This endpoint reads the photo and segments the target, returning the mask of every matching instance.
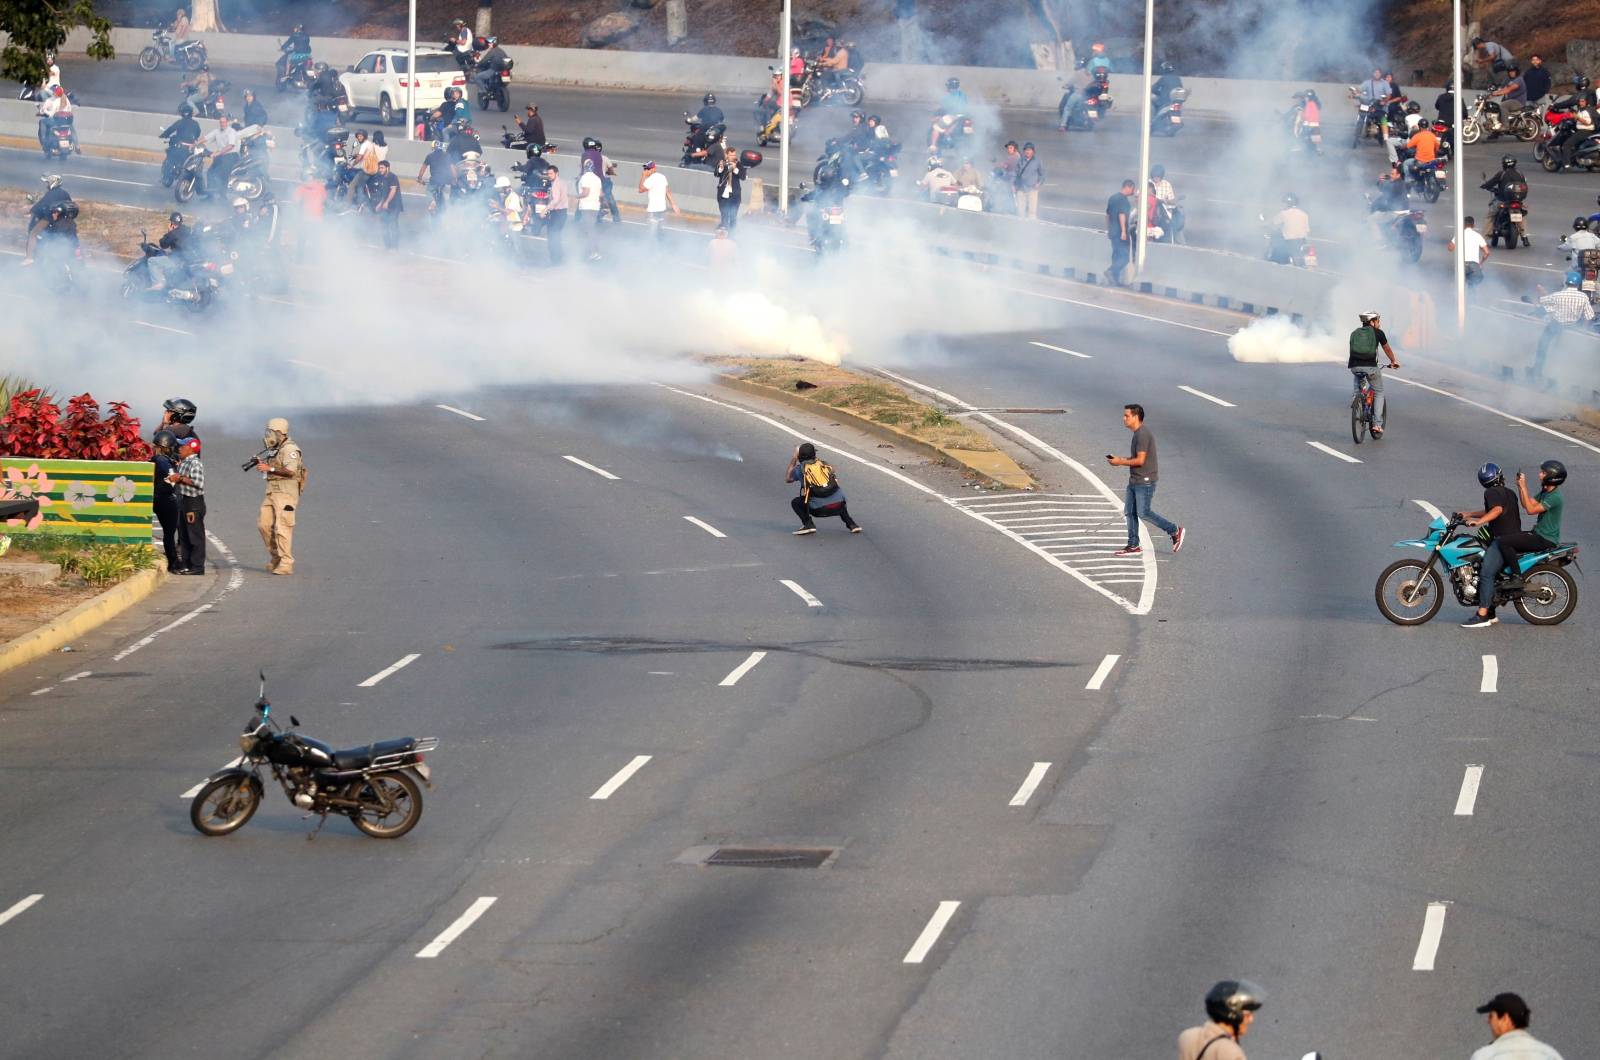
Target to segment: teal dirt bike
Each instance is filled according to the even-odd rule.
[[[1396,547],[1429,549],[1425,559],[1407,558],[1391,564],[1378,576],[1374,599],[1385,618],[1399,625],[1421,625],[1434,617],[1444,602],[1442,569],[1449,578],[1456,599],[1462,606],[1476,607],[1480,566],[1489,542],[1482,536],[1461,532],[1465,522],[1458,512],[1448,520],[1434,519],[1425,538],[1396,542]],[[1517,563],[1524,583],[1517,589],[1507,583],[1511,571],[1503,570],[1495,585],[1494,606],[1511,604],[1530,625],[1555,625],[1567,619],[1577,607],[1578,585],[1566,568],[1576,563],[1578,545],[1565,541],[1553,549],[1520,555]]]

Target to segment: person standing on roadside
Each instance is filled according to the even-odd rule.
[[[1560,1054],[1553,1048],[1532,1036],[1528,1031],[1531,1013],[1525,1001],[1517,994],[1506,992],[1497,995],[1488,1002],[1476,1009],[1477,1013],[1486,1015],[1493,1042],[1472,1053],[1471,1060],[1561,1060]]]
[[[1448,248],[1451,252],[1456,252],[1458,248],[1464,259],[1465,280],[1469,287],[1475,286],[1483,280],[1482,267],[1490,255],[1488,246],[1482,235],[1475,228],[1475,217],[1465,216],[1463,223],[1463,229],[1458,237],[1449,241]]]
[[[838,516],[851,534],[860,533],[862,529],[852,518],[848,511],[845,496],[832,467],[817,457],[815,446],[808,441],[797,446],[793,452],[786,474],[785,482],[801,484],[801,493],[790,501],[792,509],[801,522],[801,528],[793,532],[794,536],[803,536],[817,533],[814,518]]]
[[[162,531],[162,542],[168,573],[177,573],[181,566],[178,560],[177,543],[179,520],[179,507],[174,485],[171,480],[177,466],[178,439],[171,430],[164,427],[155,431],[152,437],[154,473],[153,510]]]
[[[545,172],[549,182],[549,196],[546,235],[550,266],[560,266],[564,260],[564,232],[570,207],[570,196],[561,180],[559,168],[551,164]]]
[[[1025,142],[1019,160],[1015,165],[1013,183],[1014,183],[1017,214],[1022,219],[1037,220],[1039,190],[1045,180],[1042,162],[1037,158],[1035,145],[1031,142]]]
[[[674,216],[681,217],[681,212],[672,196],[667,178],[658,168],[654,161],[648,161],[643,168],[637,191],[646,196],[646,216],[652,233],[658,243],[664,238],[664,222],[669,206]]]
[[[258,530],[269,555],[269,573],[276,575],[292,575],[294,563],[292,545],[300,494],[304,483],[305,467],[300,448],[289,435],[289,423],[284,417],[268,419],[262,441],[265,455],[257,464],[265,480],[265,494],[258,517]]]
[[[175,543],[179,567],[174,573],[182,575],[199,575],[204,573],[206,552],[205,523],[206,508],[204,496],[205,478],[203,463],[200,458],[201,444],[199,438],[191,437],[181,443],[179,453],[182,458],[169,479],[178,495],[179,515],[179,531]]]
[[[1158,478],[1157,447],[1153,434],[1145,424],[1145,410],[1141,404],[1124,405],[1123,423],[1132,433],[1129,457],[1121,458],[1106,454],[1109,465],[1128,467],[1130,476],[1125,495],[1125,514],[1128,531],[1128,542],[1125,548],[1114,552],[1115,556],[1133,556],[1142,554],[1139,523],[1141,519],[1151,522],[1171,537],[1174,553],[1180,551],[1185,541],[1186,530],[1153,511],[1151,505]]]
[[[747,173],[735,148],[729,146],[724,149],[723,158],[718,161],[716,169],[717,187],[717,197],[720,219],[720,228],[731,232],[737,225],[742,196],[741,187]]]
[[[603,182],[594,167],[592,160],[585,158],[582,164],[582,172],[577,182],[576,224],[585,232],[585,253],[587,262],[595,262],[602,260],[599,248],[599,229],[603,192]]]
[[[1115,286],[1125,286],[1128,281],[1126,274],[1131,258],[1131,245],[1134,223],[1132,216],[1132,198],[1135,192],[1135,182],[1130,179],[1123,181],[1120,190],[1109,198],[1106,209],[1107,235],[1111,245],[1111,260],[1107,274],[1108,282]]]
[[[377,164],[377,173],[373,180],[374,209],[382,225],[384,244],[387,249],[393,250],[398,248],[399,218],[403,208],[399,178],[392,172],[391,163],[386,159]]]
[[[195,435],[192,425],[197,415],[197,406],[188,399],[180,397],[166,400],[163,404],[163,414],[159,427],[171,431],[180,443]]]

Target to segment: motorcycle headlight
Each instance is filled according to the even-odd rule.
[[[253,753],[256,745],[256,738],[252,733],[240,734],[239,741],[242,756],[247,757]]]

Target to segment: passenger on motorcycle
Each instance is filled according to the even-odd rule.
[[[1074,106],[1085,96],[1096,82],[1094,77],[1088,70],[1085,62],[1081,59],[1064,83],[1064,91],[1058,113],[1058,123],[1060,130],[1066,131]]]
[[[1594,100],[1586,94],[1580,97],[1571,113],[1571,126],[1565,122],[1547,146],[1547,150],[1557,154],[1563,170],[1571,166],[1577,149],[1597,131],[1597,120]]]
[[[499,45],[497,36],[491,36],[487,38],[488,49],[478,56],[473,78],[482,92],[488,93],[501,74],[511,63],[509,56]]]
[[[447,124],[452,124],[463,122],[470,122],[470,108],[461,88],[450,87],[445,90],[445,99],[440,109]]]
[[[202,194],[210,194],[212,177],[225,183],[227,176],[237,163],[241,138],[238,130],[225,118],[219,118],[217,128],[203,136],[201,142],[208,152],[202,163],[200,186]]]
[[[935,156],[927,161],[927,172],[917,185],[931,201],[943,194],[955,191],[958,187],[955,176],[945,168],[942,161]]]
[[[32,265],[34,257],[34,248],[40,234],[49,223],[51,210],[57,206],[73,201],[71,196],[62,185],[62,178],[54,173],[39,178],[45,184],[46,190],[32,205],[30,212],[30,221],[23,265]]]
[[[1276,229],[1269,252],[1270,260],[1287,265],[1303,251],[1303,245],[1309,237],[1310,227],[1308,214],[1299,207],[1297,196],[1288,192],[1282,198],[1283,208],[1271,220],[1272,226]]]
[[[1463,628],[1486,628],[1498,622],[1494,608],[1495,581],[1503,567],[1512,567],[1512,586],[1520,585],[1521,578],[1515,567],[1519,544],[1537,538],[1537,550],[1541,551],[1554,546],[1560,531],[1561,499],[1556,489],[1566,477],[1564,466],[1555,461],[1547,461],[1541,468],[1541,492],[1538,505],[1541,516],[1549,513],[1550,519],[1540,519],[1544,531],[1552,536],[1546,538],[1541,534],[1523,534],[1517,512],[1518,499],[1505,485],[1501,468],[1493,462],[1484,463],[1478,472],[1478,480],[1484,489],[1484,510],[1459,513],[1468,528],[1488,525],[1493,539],[1483,556],[1478,579],[1478,608],[1476,616],[1463,623]],[[1526,497],[1525,476],[1519,475],[1519,491]],[[1547,471],[1555,481],[1546,494]],[[1534,550],[1533,546],[1524,544],[1523,549]]]
[[[1103,72],[1109,75],[1111,68],[1111,63],[1106,54],[1106,49],[1104,43],[1096,41],[1091,45],[1090,54],[1087,61],[1088,70],[1093,77]]]
[[[245,126],[253,126],[264,127],[269,124],[269,117],[265,107],[256,96],[253,90],[248,88],[243,90],[242,97],[244,105],[243,109],[242,120]]]
[[[1516,158],[1508,154],[1502,157],[1500,171],[1480,186],[1482,190],[1490,191],[1496,198],[1491,208],[1506,208],[1511,201],[1520,201],[1525,204],[1528,191],[1527,183],[1517,168]],[[1523,246],[1531,246],[1526,231],[1525,215],[1523,220],[1514,222]],[[1496,234],[1491,229],[1491,238]]]
[[[473,33],[462,18],[453,20],[450,32],[446,39],[445,46],[455,57],[462,70],[466,71],[471,61]]]
[[[1378,368],[1377,353],[1380,348],[1387,357],[1390,369],[1398,369],[1400,365],[1381,327],[1380,316],[1375,312],[1359,313],[1360,326],[1350,334],[1347,366],[1353,377],[1354,394],[1360,395],[1361,379],[1366,378],[1374,393],[1373,421],[1371,431],[1374,438],[1382,438],[1386,416],[1386,403],[1383,391],[1382,374]]]
[[[180,89],[186,97],[193,96],[198,107],[203,112],[211,100],[212,80],[208,63],[203,63],[192,79],[181,82]]]
[[[49,96],[37,108],[39,119],[39,138],[42,145],[49,145],[56,127],[64,125],[69,129],[69,142],[73,150],[81,154],[73,122],[73,108],[70,100],[62,86],[56,85]],[[50,152],[47,146],[46,151],[47,158]]]

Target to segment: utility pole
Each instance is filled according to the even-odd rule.
[[[794,116],[790,109],[790,65],[792,0],[782,0],[782,22],[780,30],[780,46],[779,67],[781,71],[781,95],[778,101],[781,115],[779,208],[781,217],[787,220],[789,204],[789,177],[790,131],[791,121]]]
[[[1138,227],[1136,265],[1136,275],[1144,270],[1148,235],[1147,228],[1152,116],[1153,98],[1153,40],[1154,0],[1146,0],[1144,43],[1144,63],[1142,119],[1140,146],[1140,172],[1137,179],[1137,207]]]
[[[1453,0],[1453,121],[1454,201],[1456,244],[1457,249],[1454,258],[1456,289],[1458,335],[1464,336],[1466,329],[1466,289],[1464,249],[1462,237],[1464,229],[1464,208],[1465,160],[1461,134],[1463,122],[1463,56],[1461,0]]]
[[[415,140],[416,111],[415,104],[415,96],[417,79],[416,66],[417,0],[409,0],[408,25],[408,55],[406,89],[406,123],[408,140]]]

